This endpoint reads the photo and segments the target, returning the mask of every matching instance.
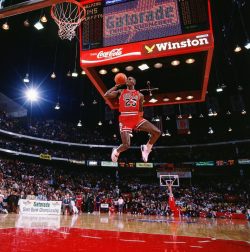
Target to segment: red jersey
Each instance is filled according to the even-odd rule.
[[[139,112],[140,106],[140,95],[139,91],[135,90],[124,89],[121,93],[119,99],[119,112],[124,113],[124,112],[127,113],[132,112],[133,115],[133,112]]]

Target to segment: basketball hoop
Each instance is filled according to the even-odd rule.
[[[72,40],[72,38],[74,38],[76,34],[75,30],[85,18],[86,16],[86,10],[82,5],[82,4],[74,0],[65,0],[64,2],[53,4],[51,8],[51,16],[59,27],[58,34],[61,39],[65,39]]]

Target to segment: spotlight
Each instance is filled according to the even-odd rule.
[[[188,119],[192,119],[192,114],[189,114]]]
[[[37,101],[39,98],[38,91],[34,88],[29,88],[25,91],[25,95],[28,101],[32,101],[30,102]]]
[[[187,64],[191,64],[195,62],[195,59],[191,58],[187,59],[186,62]]]
[[[213,113],[214,118],[215,117],[219,114],[215,111]]]
[[[23,80],[24,83],[29,83],[29,74],[27,72]]]
[[[226,114],[229,115],[231,115],[231,112],[228,110]]]
[[[190,129],[187,133],[189,136],[191,133]]]
[[[82,123],[80,119],[79,122],[77,124],[78,127],[82,127]]]
[[[30,25],[29,20],[27,18],[24,22],[24,26],[27,27],[31,26]]]
[[[156,103],[158,100],[154,97],[153,97],[148,101],[151,103]]]
[[[147,64],[143,64],[137,67],[142,71],[149,69],[149,66]]]
[[[237,91],[242,91],[243,89],[244,88],[240,85],[238,85],[237,89],[239,90]]]
[[[5,30],[9,30],[9,26],[7,22],[7,21],[2,25],[2,29]]]
[[[164,131],[162,134],[163,138],[165,135]]]
[[[204,118],[203,114],[201,113],[199,116],[199,118]]]
[[[57,110],[61,109],[60,108],[60,106],[59,102],[57,102],[54,109]]]
[[[128,66],[124,68],[126,69],[124,70],[129,71],[131,71],[135,68],[132,66]]]
[[[228,132],[232,132],[232,128],[230,126],[228,129]]]
[[[100,120],[98,123],[99,126],[102,126],[102,122]]]
[[[170,137],[171,135],[169,131],[167,129],[165,135]]]
[[[38,30],[40,30],[44,28],[43,24],[39,21],[36,23],[35,23],[34,27]]]
[[[208,134],[213,134],[214,132],[212,128],[213,127],[209,127]]]
[[[67,73],[67,77],[71,77],[71,74],[70,69]]]
[[[179,60],[175,60],[171,62],[172,67],[173,66],[176,66],[180,65],[180,61]]]
[[[241,112],[242,115],[245,115],[247,113],[245,109],[244,108]]]
[[[168,97],[164,97],[163,100],[164,102],[168,102],[170,99]]]
[[[182,114],[178,115],[178,119],[182,119],[182,115],[180,115]]]
[[[169,116],[168,117],[167,115],[166,120],[171,120]]]
[[[103,69],[102,69],[98,72],[102,75],[103,75],[107,74],[107,70]]]
[[[78,77],[78,72],[77,74],[76,70],[74,70],[71,75],[71,76],[75,78]]]
[[[178,96],[174,99],[177,101],[183,100],[182,99],[182,97]]]
[[[56,74],[54,72],[51,74],[51,78],[54,79],[56,78]]]
[[[195,97],[192,96],[190,95],[186,97],[186,99],[191,100]]]
[[[249,50],[250,48],[250,41],[248,40],[245,45],[244,47]]]
[[[218,92],[218,93],[223,91],[223,88],[222,87],[218,85],[217,90],[216,88],[216,92]]]
[[[160,120],[161,119],[157,116],[154,121],[159,122]]]
[[[96,103],[98,102],[94,99],[92,103],[94,105],[98,104]]]
[[[208,116],[211,117],[214,115],[212,109],[209,109]]]
[[[237,53],[241,51],[243,49],[238,45],[237,45],[234,50],[234,52],[236,52]]]
[[[80,107],[84,107],[85,105],[83,101],[82,101],[80,105]]]
[[[154,66],[156,69],[162,68],[163,64],[161,63],[155,63]]]
[[[109,125],[112,125],[113,123],[111,119],[109,122]]]
[[[81,73],[82,75],[86,75],[86,73],[83,69]]]
[[[40,21],[43,23],[46,23],[48,21],[45,15],[45,14],[41,17]]]
[[[114,73],[116,73],[120,71],[119,69],[115,67],[115,69],[114,67],[111,71]]]

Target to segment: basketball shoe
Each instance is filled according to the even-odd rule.
[[[148,161],[148,155],[150,154],[151,150],[152,149],[148,149],[146,145],[141,145],[141,149],[142,157],[143,161],[146,162]]]
[[[118,160],[119,154],[116,149],[117,148],[113,148],[112,152],[111,157],[112,162],[117,162]]]

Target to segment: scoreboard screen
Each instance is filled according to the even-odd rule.
[[[85,5],[87,13],[86,19],[82,23],[82,49],[87,50],[104,47],[130,43],[146,40],[156,39],[160,38],[201,31],[209,29],[208,0],[129,0],[107,0],[105,1],[98,1]]]

